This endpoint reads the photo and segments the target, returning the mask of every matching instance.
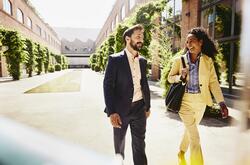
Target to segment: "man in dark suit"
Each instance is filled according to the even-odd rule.
[[[129,124],[130,126],[132,140],[133,160],[135,165],[147,165],[147,160],[145,152],[145,144],[146,120],[150,113],[150,93],[146,75],[146,69],[147,63],[146,59],[139,55],[139,50],[143,47],[144,29],[142,25],[134,25],[126,30],[123,35],[123,39],[126,47],[123,51],[113,55],[110,54],[104,80],[104,94],[106,107],[105,111],[110,119],[113,129],[115,153],[117,154],[121,154],[124,160],[125,136]]]

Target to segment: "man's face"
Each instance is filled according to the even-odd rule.
[[[138,51],[142,49],[143,45],[144,34],[142,33],[145,31],[141,30],[135,30],[131,36],[128,41],[128,43],[131,47],[133,49],[136,51]]]

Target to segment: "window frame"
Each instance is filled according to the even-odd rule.
[[[10,0],[3,0],[3,11],[4,11],[10,15],[12,16],[13,14],[12,4]]]
[[[22,23],[23,25],[24,23],[24,15],[23,11],[19,8],[17,8],[17,12],[16,15],[18,22]],[[20,14],[22,15],[19,15]]]

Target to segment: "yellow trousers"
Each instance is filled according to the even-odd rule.
[[[191,165],[204,165],[202,152],[200,144],[200,139],[198,130],[197,126],[198,126],[204,114],[205,110],[206,104],[202,99],[201,94],[195,94],[185,93],[183,97],[182,103],[180,108],[179,115],[183,122],[185,126],[185,132],[182,139],[180,146],[180,150],[184,152],[188,151],[188,147],[190,147],[190,157]]]

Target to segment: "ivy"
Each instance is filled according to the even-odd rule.
[[[164,8],[166,5],[166,0],[160,0],[156,1],[150,2],[138,7],[135,11],[136,12],[132,13],[130,17],[126,18],[123,22],[119,24],[113,32],[113,33],[108,36],[108,39],[103,42],[100,47],[96,49],[95,53],[91,55],[90,61],[91,69],[101,71],[105,70],[107,62],[107,57],[115,52],[119,52],[123,50],[124,48],[123,38],[122,37],[125,30],[129,27],[136,24],[142,24],[144,27],[144,46],[140,51],[143,56],[148,59],[150,58],[149,50],[148,49],[152,39],[152,34],[151,34],[154,28],[159,25],[154,23],[156,18],[159,17],[160,13],[164,10]]]
[[[38,75],[44,70],[46,74],[50,68],[50,72],[51,71],[55,70],[53,65],[58,61],[54,58],[57,57],[58,60],[60,65],[62,65],[63,69],[67,69],[68,67],[68,61],[66,56],[60,55],[55,55],[51,52],[49,50],[47,47],[44,47],[38,43],[33,42],[31,39],[25,39],[21,36],[19,32],[12,30],[6,29],[2,27],[0,27],[0,45],[8,46],[8,50],[1,54],[6,57],[7,68],[9,73],[13,78],[13,80],[19,80],[21,76],[21,66],[25,66],[27,72],[29,77],[32,77],[32,72],[36,71]]]
[[[43,47],[39,44],[35,44],[37,45],[37,54],[38,52],[36,60],[37,64],[36,66],[37,70],[37,75],[40,75],[43,70],[45,59],[45,51]]]
[[[21,63],[25,61],[27,54],[24,50],[25,50],[25,42],[17,31],[12,31],[6,30],[1,28],[0,31],[3,36],[2,43],[3,45],[8,46],[8,50],[3,54],[6,58],[8,73],[12,76],[13,80],[19,80],[21,75]]]
[[[45,47],[45,53],[44,66],[44,70],[46,74],[48,71],[49,66],[50,62],[50,53],[47,47]]]
[[[25,62],[26,69],[29,76],[30,77],[32,77],[33,70],[35,70],[35,66],[37,65],[36,60],[37,57],[35,53],[35,46],[33,42],[29,39],[27,39],[25,40],[26,48],[27,54]]]

